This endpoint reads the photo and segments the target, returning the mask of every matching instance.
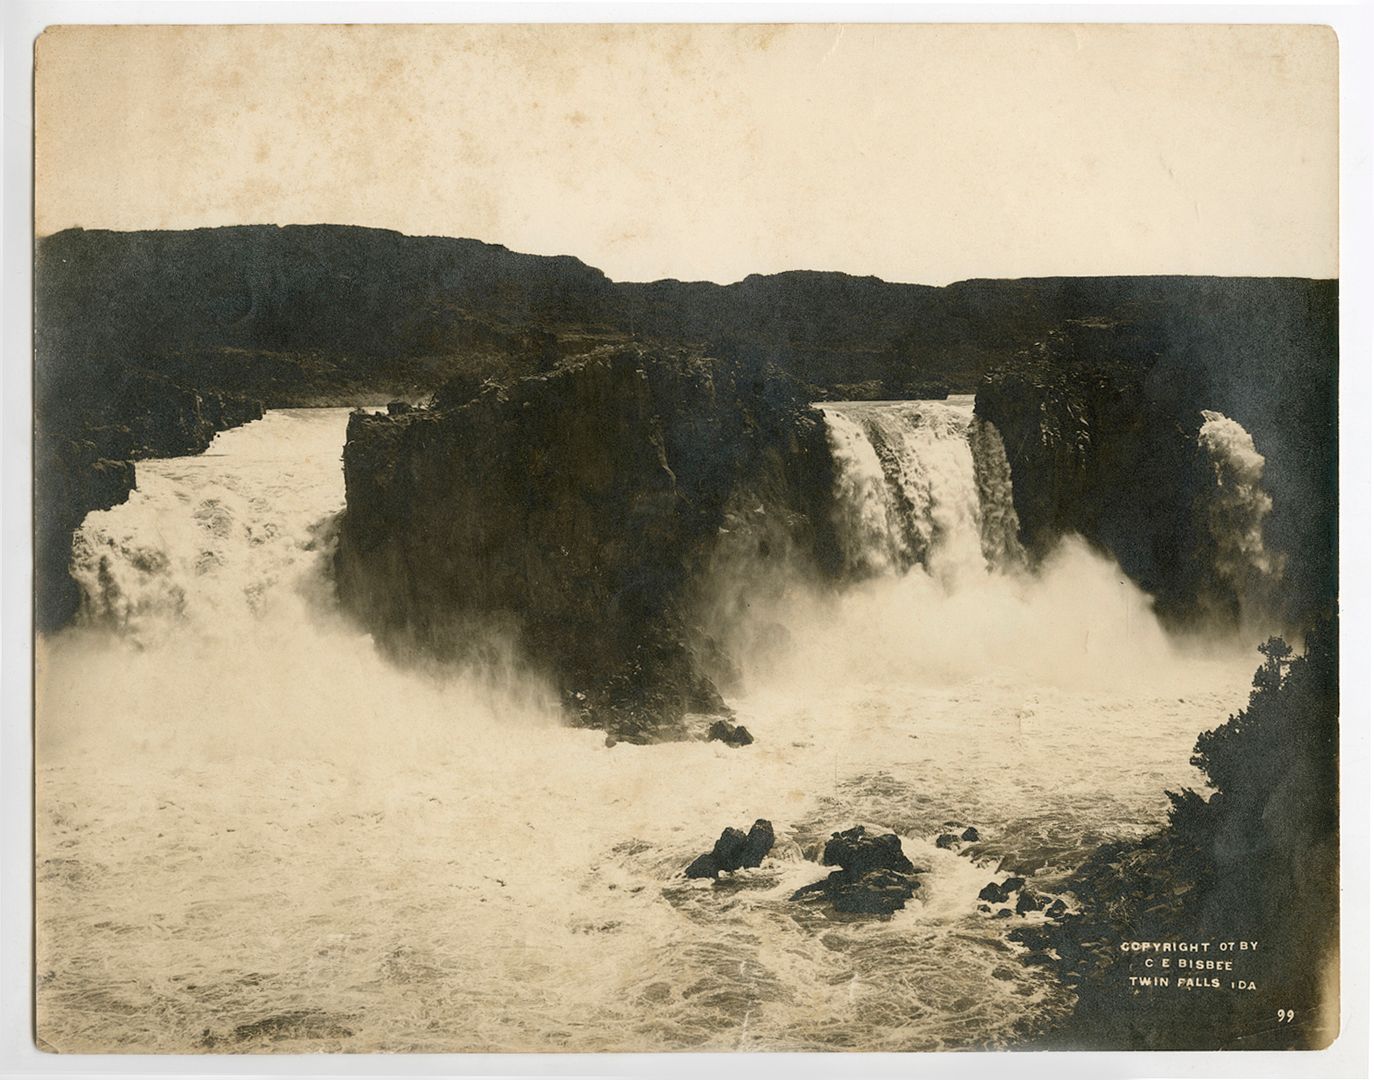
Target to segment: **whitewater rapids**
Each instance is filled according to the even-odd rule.
[[[1034,576],[1021,566],[991,435],[975,427],[968,401],[910,406],[827,406],[832,444],[854,453],[837,495],[851,523],[856,582],[839,596],[799,585],[768,614],[787,627],[790,648],[746,663],[746,689],[733,704],[758,741],[742,751],[714,743],[606,747],[601,733],[566,727],[547,689],[515,663],[473,672],[399,670],[335,607],[329,584],[330,521],[344,505],[340,456],[347,410],[285,410],[220,436],[203,456],[138,463],[138,489],[124,506],[89,515],[75,543],[74,569],[85,598],[80,625],[39,643],[37,678],[37,1014],[39,1039],[59,1051],[370,1051],[923,1050],[1012,1045],[1063,1015],[1072,999],[1045,969],[1021,964],[1009,920],[980,914],[975,896],[1001,866],[1048,892],[1101,841],[1143,834],[1165,818],[1165,788],[1201,783],[1188,761],[1194,738],[1243,703],[1255,657],[1248,648],[1202,657],[1184,652],[1156,626],[1147,601],[1110,562],[1070,542]],[[859,823],[895,830],[925,875],[921,897],[889,920],[838,917],[787,898],[826,871],[807,858],[829,833]],[[759,816],[772,819],[780,841],[766,864],[715,887],[676,875],[728,825],[746,827]],[[932,845],[946,821],[977,826],[984,839],[961,854]]]

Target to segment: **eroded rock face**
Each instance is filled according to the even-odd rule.
[[[387,646],[451,658],[469,656],[474,642],[503,636],[555,684],[574,719],[634,742],[681,736],[686,713],[728,713],[704,661],[710,638],[696,620],[691,600],[742,491],[791,531],[794,551],[825,546],[832,473],[822,420],[788,378],[675,351],[624,347],[602,350],[555,371],[502,386],[488,383],[474,396],[440,394],[449,404],[392,416],[353,414],[344,459],[347,500],[336,559],[339,596]],[[754,556],[769,558],[766,544]]]
[[[1066,534],[1077,534],[1111,553],[1134,581],[1157,599],[1162,614],[1183,616],[1196,610],[1200,600],[1233,607],[1236,599],[1208,575],[1210,539],[1200,504],[1212,482],[1205,457],[1197,447],[1196,426],[1187,431],[1185,418],[1166,413],[1151,397],[1143,367],[1107,364],[1075,365],[1059,360],[1011,366],[984,376],[975,409],[1001,431],[1013,477],[1013,497],[1025,544],[1034,556],[1043,556]]]

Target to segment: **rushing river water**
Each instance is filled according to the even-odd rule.
[[[717,743],[606,746],[602,733],[565,727],[546,688],[517,668],[479,673],[398,670],[335,607],[328,581],[331,518],[341,509],[345,410],[280,411],[219,437],[203,456],[138,463],[138,489],[125,505],[88,517],[73,561],[86,601],[79,626],[39,643],[37,782],[38,1023],[42,1040],[64,1051],[917,1050],[1008,1045],[1054,1021],[1072,1002],[1048,970],[1023,964],[1008,931],[1023,920],[980,913],[976,895],[998,870],[1023,872],[1049,894],[1097,843],[1143,833],[1164,820],[1167,788],[1200,783],[1188,760],[1195,737],[1243,702],[1254,662],[1250,649],[1187,656],[1158,629],[1145,598],[1109,563],[1071,540],[1033,576],[1023,568],[1000,441],[955,402],[827,406],[851,561],[862,580],[837,598],[798,587],[778,612],[791,646],[748,668],[745,692],[733,704],[758,741],[739,751]],[[841,916],[788,897],[826,872],[813,859],[828,833],[859,823],[898,833],[911,860],[928,869],[919,898],[890,919]],[[728,824],[743,827],[769,817],[780,841],[766,864],[713,885],[678,875]],[[977,826],[983,839],[956,852],[932,844],[947,822]]]

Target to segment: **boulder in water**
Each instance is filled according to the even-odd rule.
[[[1009,898],[1009,890],[994,882],[990,882],[978,893],[978,899],[992,903],[1005,903]]]
[[[954,834],[950,833],[945,833],[938,836],[935,841],[936,848],[950,849],[956,846],[960,842],[960,838]]]
[[[747,840],[746,834],[737,828],[729,827],[722,832],[711,853],[722,870],[735,870],[743,865],[743,856]]]
[[[970,826],[964,830],[960,837],[961,840],[968,842],[977,842],[980,838],[980,832],[974,827]]]
[[[889,869],[904,873],[913,873],[917,870],[902,851],[900,839],[895,833],[873,835],[868,833],[863,825],[841,832],[834,833],[826,844],[822,856],[822,865],[839,866],[854,878],[876,869]]]
[[[1023,888],[1026,883],[1025,878],[1018,876],[1010,876],[1001,883],[990,882],[978,893],[978,899],[998,903],[1007,903],[1013,893]]]
[[[1038,911],[1044,908],[1045,900],[1032,890],[1023,889],[1018,898],[1015,908],[1017,914],[1024,915],[1032,911]]]
[[[824,847],[822,863],[841,867],[823,880],[804,887],[793,894],[793,901],[821,894],[830,901],[837,911],[859,914],[889,914],[902,908],[915,894],[919,887],[917,876],[920,872],[902,852],[900,838],[893,833],[874,835],[868,833],[862,825],[833,835]]]
[[[774,844],[775,836],[771,822],[765,819],[757,819],[747,835],[742,856],[742,866],[750,868],[760,866],[764,857],[770,852]]]
[[[732,747],[742,747],[752,744],[754,740],[750,732],[742,725],[734,725],[725,720],[716,720],[709,728],[707,737],[709,741],[720,741]]]
[[[684,873],[687,878],[716,878],[720,872],[720,867],[713,853],[708,852],[699,856],[685,869]]]
[[[1057,919],[1068,913],[1068,907],[1062,899],[1055,898],[1045,910],[1045,914],[1050,918]]]
[[[916,891],[916,884],[911,875],[904,874],[888,869],[877,869],[869,872],[856,881],[843,881],[843,871],[839,872],[841,880],[832,884],[828,891],[830,900],[837,911],[861,914],[890,914],[903,908]]]
[[[722,872],[731,872],[743,868],[752,868],[760,866],[764,858],[773,847],[775,836],[771,822],[765,819],[757,819],[747,834],[738,828],[728,827],[723,830],[711,852],[702,854],[685,869],[684,875],[689,878],[716,878]]]

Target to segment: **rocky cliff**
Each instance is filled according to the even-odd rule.
[[[727,538],[751,537],[752,556],[760,562],[801,554],[822,560],[835,543],[826,534],[831,472],[822,419],[787,377],[680,351],[621,347],[600,350],[552,372],[482,389],[475,397],[450,389],[430,408],[351,417],[344,458],[347,498],[335,561],[340,599],[392,650],[473,659],[472,642],[498,633],[554,682],[575,718],[624,739],[645,740],[683,735],[685,716],[725,711],[713,674],[720,669],[715,636],[700,606],[704,573]],[[769,529],[781,531],[782,543],[770,542]],[[749,520],[768,522],[751,535]]]
[[[971,280],[938,287],[812,270],[750,276],[739,282],[616,282],[575,258],[526,255],[470,239],[406,236],[383,229],[312,225],[134,232],[70,229],[39,240],[36,267],[39,349],[59,365],[126,358],[186,385],[214,387],[259,398],[270,407],[393,397],[419,398],[461,372],[509,378],[538,372],[601,343],[635,341],[682,345],[777,366],[813,388],[814,397],[938,396],[940,386],[971,393],[983,372],[1044,341],[1052,328],[1084,339],[1109,337],[1130,356],[1186,347],[1241,381],[1272,357],[1292,357],[1306,311],[1334,300],[1334,283],[1292,279],[1132,277]]]
[[[115,498],[129,471],[116,464],[151,454],[192,452],[214,431],[266,407],[427,398],[441,387],[461,404],[488,378],[508,384],[556,368],[592,348],[625,345],[691,349],[747,369],[780,369],[808,399],[927,397],[979,387],[980,411],[996,418],[1009,444],[1022,523],[1037,544],[1072,527],[1114,552],[1137,581],[1160,595],[1162,611],[1182,611],[1201,595],[1234,608],[1235,598],[1197,578],[1193,496],[1206,477],[1191,446],[1202,409],[1217,409],[1253,434],[1275,505],[1264,527],[1266,543],[1288,556],[1282,603],[1297,612],[1335,591],[1336,285],[1332,281],[1164,277],[966,281],[939,288],[812,271],[749,277],[731,285],[695,282],[616,283],[574,258],[530,256],[475,241],[323,225],[126,233],[70,230],[40,240],[36,256],[36,386],[40,625],[57,626],[74,610],[65,577],[66,538],[83,512]]]
[[[1244,290],[1232,281],[1214,280],[1212,303],[1181,312],[1169,333],[1103,321],[1094,325],[1068,323],[983,376],[976,397],[976,412],[998,426],[1006,445],[1024,543],[1042,555],[1060,534],[1077,532],[1113,555],[1127,574],[1153,596],[1162,615],[1174,622],[1252,617],[1301,628],[1333,610],[1336,595],[1337,445],[1335,425],[1337,329],[1335,283],[1261,283]],[[1252,437],[1256,476],[1233,477],[1200,430],[1217,413],[1236,422],[1239,435]],[[1226,531],[1248,530],[1244,567],[1228,556]],[[1247,482],[1259,507],[1227,506],[1246,497]]]

